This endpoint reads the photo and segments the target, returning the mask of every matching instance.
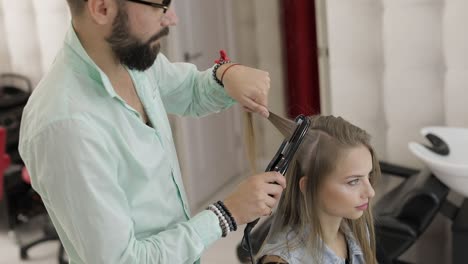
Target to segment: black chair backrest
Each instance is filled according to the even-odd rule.
[[[10,73],[3,74],[0,74],[0,126],[5,127],[8,135],[7,140],[6,149],[11,158],[14,163],[22,163],[17,150],[19,138],[19,131],[22,113],[32,91],[32,85],[29,79],[22,75]]]
[[[408,178],[390,192],[383,196],[375,206],[375,210],[374,214],[377,220],[375,225],[379,225],[379,219],[386,218],[392,218],[397,222],[404,224],[411,228],[419,236],[428,227],[446,199],[449,189],[436,178],[427,168]]]
[[[442,207],[450,190],[443,184],[428,170],[424,169],[418,173],[407,177],[404,181],[391,191],[384,195],[377,203],[374,208],[376,238],[378,251],[377,256],[379,263],[393,263],[416,242],[421,235],[428,227]]]

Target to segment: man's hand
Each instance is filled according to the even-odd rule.
[[[241,183],[234,192],[229,195],[225,200],[224,203],[236,221],[238,225],[249,223],[262,216],[270,215],[273,207],[275,207],[281,196],[283,189],[286,188],[286,180],[279,172],[267,172],[261,174],[255,175],[248,178]]]
[[[255,112],[267,118],[269,116],[268,105],[268,96],[270,88],[270,80],[269,73],[264,71],[241,65],[235,65],[226,72],[223,78],[223,83],[227,93],[244,107],[244,109],[250,112]],[[224,64],[218,69],[217,74],[219,80],[224,72],[224,71],[232,64]]]

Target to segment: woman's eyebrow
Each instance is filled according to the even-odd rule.
[[[371,174],[373,170],[372,170],[366,175],[355,174],[347,176],[346,178],[357,177],[359,178],[366,177]]]
[[[366,176],[364,175],[359,175],[355,174],[357,175],[350,175],[346,177],[346,179],[350,178],[354,178],[352,177],[357,178],[361,178]]]

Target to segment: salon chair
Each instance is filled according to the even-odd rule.
[[[4,194],[4,185],[3,187],[5,170],[10,166],[10,161],[11,163],[10,156],[6,153],[5,152],[6,136],[6,132],[5,128],[1,127],[0,128],[0,201],[2,201]]]
[[[439,180],[452,191],[463,198],[461,204],[454,205],[451,201],[447,200],[443,204],[440,212],[445,216],[452,221],[452,263],[458,264],[467,263],[468,253],[466,245],[468,245],[468,146],[468,128],[458,127],[438,126],[422,127],[419,133],[432,143],[429,145],[417,142],[410,142],[408,146],[411,152],[422,161]]]
[[[9,155],[5,153],[6,143],[6,129],[0,126],[0,201],[3,198],[7,212],[8,222],[9,229],[18,237],[16,233],[21,226],[29,223],[40,218],[42,220],[41,225],[42,237],[24,244],[18,239],[17,239],[20,249],[20,256],[22,260],[28,259],[28,253],[29,249],[39,244],[50,241],[60,241],[58,236],[50,220],[40,197],[31,187],[29,175],[25,167],[21,164],[10,164],[10,160]],[[65,264],[69,262],[64,257],[64,247],[60,244],[58,259],[58,264]]]
[[[9,203],[13,205],[11,216],[17,218],[15,219],[11,218],[13,225],[12,229],[14,230],[14,225],[29,223],[34,217],[41,217],[42,233],[41,237],[25,244],[20,244],[20,256],[23,261],[29,258],[28,251],[35,246],[50,241],[59,241],[58,264],[67,264],[69,260],[66,260],[65,253],[63,246],[42,202],[41,198],[31,187],[30,176],[25,166],[15,166],[10,172],[15,175],[12,179],[16,179],[17,183],[11,184],[16,187],[11,187],[9,189],[15,188],[15,191],[10,191],[9,195],[13,196],[11,200],[16,202]]]
[[[435,217],[445,206],[447,196],[450,189],[441,182],[426,168],[420,171],[383,162],[380,163],[383,177],[393,176],[402,177],[404,180],[396,187],[382,197],[374,206],[375,226],[377,249],[377,256],[379,263],[390,264],[395,263],[402,264],[407,262],[397,259],[415,243],[428,227]]]
[[[18,151],[19,133],[21,118],[23,110],[32,91],[32,85],[30,80],[25,76],[13,73],[4,73],[0,75],[0,125],[6,129],[8,137],[6,139],[6,151],[10,156],[12,163],[22,164],[22,161],[19,155]]]
[[[5,172],[4,186],[9,228],[13,231],[20,248],[20,256],[23,261],[29,258],[28,251],[37,245],[51,241],[59,241],[58,264],[65,264],[69,262],[65,259],[65,253],[56,231],[49,218],[40,196],[31,188],[27,171],[23,165],[13,164]],[[40,229],[41,233],[40,237],[32,241],[23,242],[19,237],[21,227],[32,223],[40,225]]]

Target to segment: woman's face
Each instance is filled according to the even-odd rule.
[[[360,146],[347,149],[342,151],[335,170],[329,175],[325,176],[319,190],[318,196],[319,198],[319,212],[326,217],[336,217],[341,218],[356,219],[362,216],[364,211],[367,210],[370,200],[375,194],[374,190],[369,181],[369,175],[372,170],[372,157],[368,148],[364,146]]]

